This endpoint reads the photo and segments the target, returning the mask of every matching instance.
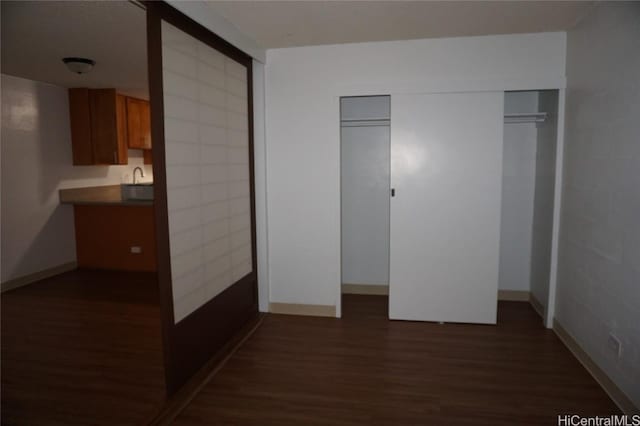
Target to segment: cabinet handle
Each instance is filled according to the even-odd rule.
[[[114,151],[113,154],[113,162],[114,164],[118,164],[118,160],[117,151]]]
[[[395,197],[395,188],[392,188],[391,191],[391,197]]]

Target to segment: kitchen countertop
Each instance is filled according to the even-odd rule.
[[[61,204],[84,205],[110,205],[133,206],[153,206],[153,200],[123,200],[121,196],[121,189],[120,185],[109,185],[107,186],[101,186],[63,189],[59,190],[59,199]]]

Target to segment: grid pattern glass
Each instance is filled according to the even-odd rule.
[[[174,322],[178,322],[252,271],[248,113],[247,68],[169,24],[162,22],[164,114],[169,229],[174,313]]]

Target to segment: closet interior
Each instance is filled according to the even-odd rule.
[[[549,294],[553,224],[557,138],[558,90],[505,92],[504,117],[502,204],[500,251],[499,290],[507,294],[528,296],[540,315],[545,319]]]
[[[388,295],[389,275],[389,221],[390,137],[390,96],[363,96],[361,97],[342,97],[340,102],[341,154],[341,237],[342,293]]]
[[[500,148],[502,152],[501,196],[499,203],[499,236],[498,299],[529,300],[544,319],[548,303],[552,248],[557,138],[558,90],[504,92],[504,108],[502,145],[494,155],[499,167]],[[362,96],[340,98],[341,160],[341,270],[342,293],[388,295],[390,282],[390,242],[393,236],[390,229],[390,204],[393,199],[390,167],[392,142],[398,152],[403,151],[403,123],[401,110],[396,111],[395,140],[391,141],[391,96]],[[484,167],[477,163],[483,161],[483,151],[473,152],[474,143],[465,148],[464,138],[481,140],[481,127],[468,125],[469,131],[453,137],[444,130],[432,130],[442,137],[446,132],[453,139],[444,145],[428,145],[429,132],[411,128],[414,135],[421,135],[432,155],[440,155],[443,162],[445,149],[453,149],[460,167]],[[432,205],[422,220],[437,221],[431,212],[445,207],[460,197],[475,197],[444,186],[433,187],[430,191],[454,191],[437,199],[447,200]],[[469,96],[468,102],[480,95],[432,95],[427,97],[435,102],[433,111],[413,111],[417,115],[426,114],[425,121],[438,110],[437,103],[444,109],[448,98],[452,103],[460,97]],[[441,162],[440,175],[450,169],[452,180],[456,175],[456,165]],[[437,281],[420,278],[420,288],[435,286]],[[406,201],[412,194],[405,185],[400,201]],[[456,218],[450,217],[437,228],[443,230]],[[425,242],[436,244],[437,236],[430,233]],[[391,284],[397,286],[396,294],[405,291],[399,281]],[[410,292],[416,300],[424,297],[418,290]],[[429,252],[426,245],[415,249],[424,255]],[[438,177],[427,174],[423,178],[436,182]],[[434,121],[427,127],[435,129],[440,125]],[[404,97],[396,97],[398,105],[402,105]],[[456,299],[460,304],[465,298],[460,294]],[[485,193],[482,202],[487,203],[489,194]],[[498,174],[496,185],[501,182]],[[470,223],[482,223],[470,219]],[[395,249],[402,250],[401,244]]]

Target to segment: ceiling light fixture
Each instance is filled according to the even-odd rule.
[[[90,59],[77,57],[66,57],[61,60],[67,67],[70,71],[79,74],[89,73],[95,64],[95,61]]]

